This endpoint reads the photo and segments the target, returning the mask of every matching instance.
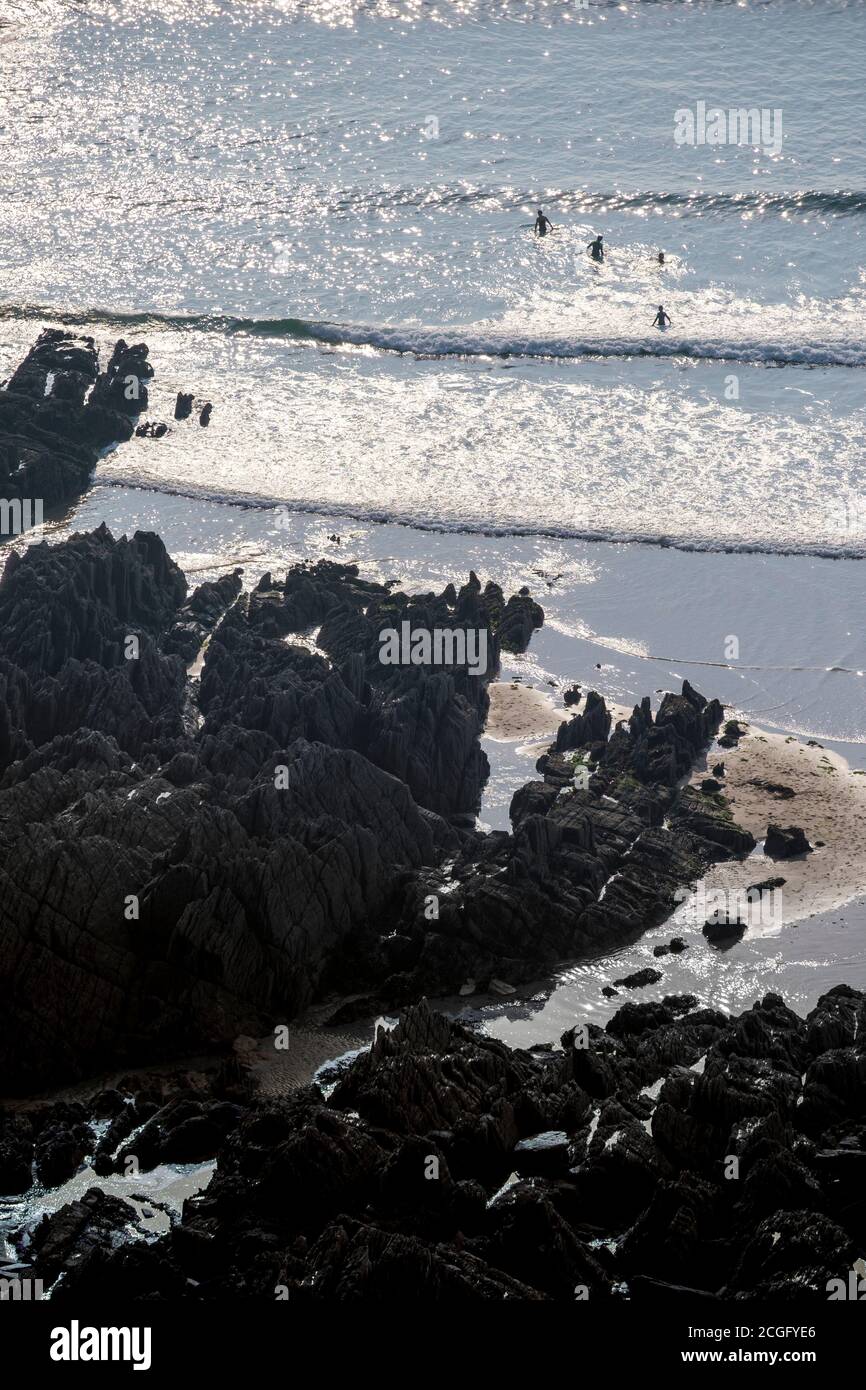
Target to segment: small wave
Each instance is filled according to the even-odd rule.
[[[122,331],[171,329],[179,331],[219,332],[228,333],[240,331],[246,325],[253,325],[256,321],[219,314],[187,314],[180,312],[110,310],[92,307],[84,309],[59,309],[49,306],[30,304],[0,304],[0,321],[42,321],[47,326],[57,325],[74,328],[104,327]],[[294,320],[281,320],[286,326]]]
[[[620,526],[586,528],[536,524],[500,523],[478,518],[446,520],[396,509],[387,509],[320,500],[294,499],[286,500],[253,493],[216,490],[203,485],[185,484],[139,475],[132,471],[97,472],[94,481],[98,484],[196,499],[216,504],[250,509],[345,519],[365,524],[405,526],[418,531],[449,535],[481,535],[487,537],[537,537],[548,539],[594,542],[641,544],[690,552],[731,553],[781,555],[803,555],[836,560],[857,560],[866,558],[866,536],[861,544],[837,544],[808,541],[747,540],[727,537],[678,537],[652,531],[642,531]]]
[[[718,217],[751,215],[772,216],[805,215],[854,217],[866,213],[866,191],[841,189],[831,190],[810,189],[779,192],[743,191],[739,192],[624,190],[564,189],[521,191],[502,188],[457,189],[447,186],[441,187],[342,190],[329,205],[330,213],[367,213],[409,208],[425,212],[476,206],[502,212],[527,213],[539,204],[562,213],[624,214],[669,213],[677,216]]]
[[[475,329],[443,330],[372,328],[342,324],[308,323],[299,327],[299,320],[286,320],[284,330],[277,324],[257,323],[255,327],[238,330],[270,336],[284,332],[337,346],[367,347],[424,358],[475,357],[559,359],[590,357],[618,357],[689,358],[772,366],[795,365],[860,367],[866,364],[866,344],[850,342],[822,342],[808,343],[708,340],[662,334],[632,339],[618,337],[514,338],[476,333]]]
[[[761,366],[837,366],[850,368],[866,366],[866,343],[849,341],[822,341],[812,342],[708,340],[658,333],[651,337],[507,337],[466,327],[458,330],[378,327],[306,320],[300,318],[256,319],[223,315],[109,311],[96,309],[58,312],[40,306],[0,305],[0,320],[37,320],[72,327],[104,327],[123,332],[157,330],[199,332],[316,342],[338,347],[371,348],[381,352],[410,355],[420,359],[483,358],[577,359],[587,357],[618,358],[642,357],[729,361]]]
[[[807,213],[852,216],[866,213],[866,191],[840,190],[806,190],[776,193],[751,191],[735,192],[680,191],[668,192],[610,192],[576,191],[544,196],[548,204],[578,211],[607,212],[624,212],[669,211],[699,215],[715,214],[741,216],[745,213],[774,215]]]

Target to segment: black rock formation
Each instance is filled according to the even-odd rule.
[[[60,329],[46,329],[0,391],[0,492],[4,505],[2,538],[38,523],[51,508],[77,497],[86,487],[101,451],[132,436],[136,417],[148,407],[147,383],[153,374],[145,344],[130,346],[119,340],[104,371],[100,372],[97,351],[92,337],[77,337]],[[13,503],[22,505],[25,518],[11,520]]]
[[[812,848],[802,828],[793,826],[784,828],[772,823],[768,828],[764,846],[764,853],[771,857],[779,859],[786,859],[807,854],[812,852]]]
[[[826,1302],[832,1279],[846,1283],[865,1239],[866,996],[838,985],[803,1020],[772,993],[737,1019],[698,1005],[691,995],[624,1005],[603,1030],[592,1024],[563,1034],[560,1047],[516,1051],[417,1005],[342,1072],[328,1099],[315,1084],[281,1098],[231,1103],[184,1092],[162,1104],[132,1142],[143,1166],[218,1149],[218,1169],[206,1190],[188,1203],[168,1234],[148,1243],[128,1238],[136,1217],[128,1205],[95,1189],[38,1225],[29,1246],[17,1235],[19,1253],[45,1281],[65,1273],[52,1298],[59,1304],[112,1295],[209,1301],[238,1297],[314,1302],[519,1299],[573,1302],[579,1285],[590,1299]],[[14,1116],[4,1118],[0,1142],[28,1158],[34,1147]],[[117,1113],[117,1094],[109,1092],[89,1103],[92,1114]],[[76,1116],[37,1115],[37,1126],[71,1130]],[[147,1103],[129,1095],[125,1108]]]
[[[652,717],[647,700],[607,739],[611,715],[594,692],[543,761],[546,777],[515,796],[514,833],[483,834],[472,827],[489,765],[479,743],[502,645],[523,649],[544,615],[524,591],[510,598],[472,574],[462,589],[411,595],[362,579],[354,565],[296,565],[282,580],[266,574],[247,595],[236,572],[188,593],[185,579],[154,534],[115,540],[104,527],[53,547],[43,543],[9,559],[0,587],[0,1060],[9,1088],[27,1089],[118,1062],[128,1065],[217,1045],[242,1033],[263,1033],[327,996],[352,995],[343,1018],[457,990],[469,979],[479,991],[536,978],[560,960],[626,942],[671,913],[677,891],[715,859],[745,853],[753,841],[734,824],[722,798],[678,788],[718,726],[721,710],[687,685]],[[406,623],[413,629],[477,630],[487,639],[488,667],[383,665],[381,635]],[[572,749],[593,759],[589,790],[570,789]],[[316,648],[292,644],[292,635],[317,629]],[[112,381],[129,361],[117,351]]]

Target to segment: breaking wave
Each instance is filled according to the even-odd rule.
[[[379,327],[296,318],[257,319],[223,315],[189,315],[152,312],[129,313],[94,309],[58,312],[37,306],[0,305],[0,320],[22,319],[73,327],[103,327],[123,331],[169,330],[316,342],[338,347],[371,349],[382,352],[411,355],[421,359],[474,358],[576,359],[586,357],[613,357],[686,358],[770,366],[835,366],[851,368],[866,366],[866,342],[847,340],[788,341],[784,340],[710,339],[675,335],[669,332],[635,338],[580,336],[521,337],[469,326],[455,329]]]
[[[129,488],[203,500],[217,504],[294,514],[319,516],[370,524],[407,526],[415,530],[443,534],[530,537],[616,543],[637,543],[691,552],[734,553],[780,555],[804,555],[837,560],[866,558],[866,535],[859,542],[777,541],[720,536],[693,537],[618,526],[585,528],[552,525],[491,522],[481,517],[442,519],[395,507],[389,509],[306,499],[283,500],[277,497],[192,484],[179,484],[138,474],[135,470],[113,466],[110,472],[97,472],[95,482],[105,485]]]

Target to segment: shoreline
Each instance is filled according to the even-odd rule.
[[[563,1306],[598,1360],[820,1363],[824,1372],[846,1347],[828,1302],[866,1300],[866,398],[866,197],[858,168],[860,5],[715,5],[301,4],[195,8],[13,3],[0,24],[8,173],[0,261],[0,1302],[39,1302],[53,1360],[256,1374],[272,1341],[280,1365],[297,1331],[350,1310]],[[39,1351],[23,1321],[5,1348],[26,1378]],[[675,110],[686,72],[709,98]]]
[[[546,625],[534,640],[529,663],[506,663],[503,677],[538,673],[538,684],[613,679],[610,698],[628,707],[647,690],[693,672],[695,680],[711,678],[723,703],[772,730],[815,738],[856,756],[855,745],[866,744],[866,719],[852,726],[849,713],[863,698],[861,665],[839,658],[858,615],[855,596],[837,588],[837,564],[802,555],[690,552],[633,542],[575,542],[551,548],[538,537],[477,537],[467,553],[453,533],[430,533],[431,546],[419,548],[412,528],[387,522],[365,523],[342,535],[338,546],[328,536],[340,532],[339,517],[326,509],[316,515],[286,514],[278,525],[271,514],[202,500],[194,534],[184,500],[157,489],[106,484],[96,477],[87,494],[50,528],[52,541],[104,521],[116,535],[139,528],[157,530],[187,574],[214,579],[239,564],[248,568],[244,583],[250,586],[265,569],[279,569],[301,558],[321,556],[358,563],[366,572],[426,586],[444,583],[469,562],[481,573],[511,572],[515,585],[528,582],[546,609]],[[816,602],[842,601],[836,624],[808,630],[800,640],[813,647],[813,661],[792,661],[786,632],[808,587]],[[680,610],[679,655],[656,655],[670,648],[670,614],[654,607],[654,595],[677,583],[694,589],[694,610]],[[720,591],[727,591],[740,614],[742,661],[722,660],[723,635],[730,620],[721,607]],[[618,609],[623,637],[604,630]],[[718,632],[718,656],[707,650],[707,629]],[[798,705],[813,707],[809,722],[796,717]],[[234,514],[228,535],[238,538],[226,544],[226,508]],[[763,620],[754,596],[757,589],[767,612]],[[770,717],[776,704],[782,712],[778,723]],[[596,661],[602,664],[602,676],[593,677]],[[752,652],[760,650],[765,660],[755,662]]]
[[[383,669],[375,634],[409,612],[429,626],[482,622],[494,652],[526,653],[545,616],[525,587],[511,594],[471,573],[463,587],[411,596],[338,563],[299,564],[244,595],[239,573],[189,593],[183,575],[154,534],[116,540],[103,526],[50,547],[33,547],[5,569],[0,591],[5,651],[23,681],[56,673],[35,745],[24,706],[17,706],[0,797],[7,824],[39,838],[26,885],[16,882],[19,830],[7,832],[6,872],[16,911],[8,922],[16,1010],[6,1029],[6,1062],[16,1086],[56,1072],[49,1030],[62,1028],[70,1068],[90,1069],[94,1021],[78,1007],[82,991],[96,992],[102,1053],[140,1051],[153,989],[161,992],[162,1020],[150,1054],[178,1055],[198,1032],[215,1042],[251,1032],[279,997],[289,1019],[315,1000],[335,970],[360,990],[355,1016],[451,989],[507,991],[584,947],[634,933],[615,867],[627,859],[634,839],[674,807],[683,824],[654,840],[640,871],[649,899],[644,927],[668,916],[673,888],[702,865],[752,843],[751,837],[710,821],[675,785],[721,722],[722,708],[684,684],[682,695],[665,695],[654,717],[647,697],[639,723],[606,743],[614,714],[600,698],[560,728],[542,781],[524,785],[512,835],[491,838],[466,823],[488,779],[481,739],[489,705],[486,685],[457,668],[443,682],[414,668]],[[14,1038],[28,1035],[38,999],[16,986],[38,953],[45,916],[57,923],[45,969],[68,1002],[40,1023],[44,1041],[38,1054],[23,1055]],[[562,749],[594,749],[603,786],[624,799],[613,819],[597,793],[560,796]],[[57,814],[33,816],[28,779],[63,746]],[[42,593],[69,591],[88,622],[47,629]],[[103,857],[106,834],[114,847],[114,891],[93,901],[89,866]],[[130,904],[158,949],[148,958],[111,909],[115,898]],[[70,856],[63,807],[90,792]],[[621,793],[648,748],[659,765],[645,772],[641,797]],[[360,878],[351,868],[359,843],[375,846],[374,867]],[[62,900],[53,901],[53,862],[68,862]],[[306,831],[311,805],[328,818],[325,838]],[[284,639],[317,627],[317,652]],[[297,884],[328,881],[325,905]],[[137,991],[118,1010],[117,973]],[[129,628],[138,631],[135,663],[122,657]],[[62,945],[68,931],[84,934],[87,951]],[[331,864],[335,832],[350,852]],[[246,766],[234,749],[238,728],[244,731]],[[371,927],[388,901],[390,915],[377,934]],[[259,691],[268,687],[289,697],[262,702]],[[169,968],[177,951],[187,960],[183,975]],[[98,721],[93,718],[92,681],[100,689]],[[233,847],[227,858],[218,846],[225,833]],[[574,841],[585,851],[577,860],[566,848]],[[460,919],[475,931],[454,936]],[[204,649],[201,676],[189,677]]]
[[[494,993],[481,992],[469,999],[453,994],[429,997],[429,1007],[456,1023],[519,1048],[545,1047],[554,1044],[566,1023],[585,1010],[585,1016],[603,1025],[627,1003],[658,1003],[668,995],[694,991],[708,1007],[720,998],[712,986],[692,975],[673,980],[668,975],[659,985],[607,1000],[600,997],[590,1005],[582,994],[551,1012],[549,1004],[575,969],[602,984],[611,974],[648,963],[658,964],[651,948],[685,929],[674,916],[644,934],[635,950],[578,961],[562,961],[551,974],[519,986],[507,1000]],[[349,994],[326,1002],[289,1025],[288,1047],[284,1052],[275,1050],[272,1035],[237,1038],[232,1051],[250,1074],[261,1097],[285,1096],[310,1084],[319,1073],[372,1046],[379,1026],[386,1022],[382,1014],[365,1016],[350,1024],[334,1025],[327,1021],[354,1000]],[[227,1057],[224,1050],[205,1054],[185,1054],[159,1062],[98,1070],[69,1085],[51,1086],[26,1097],[0,1095],[0,1109],[21,1112],[47,1105],[84,1100],[91,1095],[123,1085],[175,1084],[179,1076],[201,1081],[214,1076]],[[821,942],[826,929],[837,926],[866,935],[866,894],[862,893],[840,906],[814,913],[809,923],[812,942]],[[849,981],[833,978],[833,963],[796,998],[781,987],[791,1010],[804,1019],[824,993]],[[772,968],[767,968],[765,980],[756,979],[751,993],[724,1002],[724,1008],[751,1008],[771,985],[777,985]],[[866,991],[866,955],[862,956],[859,972],[840,962],[838,970],[853,976],[854,988]],[[767,945],[766,937],[756,938],[759,945]]]
[[[698,555],[734,555],[850,561],[866,559],[866,536],[856,545],[802,545],[717,538],[701,540],[690,538],[613,529],[608,530],[547,527],[540,525],[499,525],[484,521],[447,522],[434,519],[387,513],[375,508],[364,510],[328,501],[266,497],[242,493],[216,493],[206,488],[174,486],[163,480],[159,483],[96,472],[92,486],[114,487],[136,492],[151,493],[248,511],[270,513],[287,512],[301,517],[306,516],[367,525],[392,526],[427,534],[484,539],[573,541],[594,544],[641,546]]]
[[[781,1009],[792,1055],[806,1060],[803,1022],[778,999],[777,941],[792,963],[793,1001],[807,1007],[797,975],[817,930],[839,939],[839,905],[863,882],[866,782],[836,754],[755,724],[723,755],[716,740],[735,701],[705,697],[648,641],[583,617],[601,577],[597,556],[514,554],[502,538],[463,583],[452,552],[384,554],[395,527],[341,538],[287,526],[248,572],[223,573],[224,516],[204,535],[188,511],[170,516],[168,551],[157,530],[116,538],[94,514],[113,490],[90,488],[70,513],[90,527],[20,552],[0,583],[0,646],[15,690],[39,689],[38,720],[15,694],[0,799],[12,910],[4,909],[15,1007],[3,1034],[5,1068],[24,1097],[1,1112],[6,1186],[32,1192],[2,1217],[17,1253],[56,1273],[42,1246],[49,1232],[63,1245],[64,1297],[76,1278],[76,1222],[97,1248],[110,1249],[118,1221],[161,1239],[218,1206],[236,1148],[267,1113],[301,1151],[322,1112],[328,1159],[342,1165],[341,1125],[360,1126],[378,1062],[411,1038],[406,1059],[474,1048],[489,1059],[507,1042],[536,1088],[562,1036],[586,1019],[603,1066],[633,1031],[682,1028],[689,1057],[723,1042],[713,1064],[722,1073],[739,1024],[727,993],[774,1029]],[[716,953],[688,917],[690,887],[734,889],[776,871],[759,851],[770,817],[821,841],[804,861],[785,860],[785,920]],[[462,671],[383,670],[376,635],[410,615],[425,626],[484,626],[501,671],[489,685]],[[813,972],[806,991],[828,1015],[859,1009],[858,972],[840,950]],[[622,615],[629,578],[646,613],[646,558],[618,552],[614,582],[599,611]],[[803,696],[825,695],[824,675],[848,682],[826,690],[834,718],[857,667],[796,666]],[[790,678],[791,664],[694,660],[740,682]],[[607,1091],[569,1170],[596,1190],[595,1136]],[[48,624],[44,593],[69,595],[70,621]],[[97,1097],[90,1059],[137,1056],[140,1066],[106,1067]],[[406,1097],[387,1091],[375,1103],[401,1130]],[[15,960],[37,960],[48,987],[35,997]],[[617,1087],[630,1106],[635,1059],[625,1044]],[[46,1216],[32,1247],[13,1222],[26,1211]],[[151,1175],[135,1193],[119,1171],[130,1156]],[[60,1039],[64,1066],[92,1078],[56,1088]],[[54,780],[47,810],[31,790],[46,772]],[[109,843],[110,891],[92,898]],[[604,1150],[619,1142],[622,1103],[617,1099]],[[548,1123],[583,1133],[561,1107]],[[665,945],[674,930],[686,936],[683,958]],[[723,757],[726,769],[709,792],[706,773]],[[134,904],[133,928],[120,921],[116,903]],[[38,1015],[40,1048],[21,1050]],[[580,702],[560,707],[567,685],[578,683]],[[660,1140],[652,1189],[669,1160]],[[131,629],[138,643],[133,663],[121,654]],[[528,1153],[549,1142],[529,1124]],[[856,903],[850,917],[862,935],[866,903]],[[827,994],[822,970],[848,976]],[[594,1068],[573,1077],[593,1095]],[[457,1017],[431,1016],[427,996]],[[184,1044],[209,1042],[204,1058]],[[692,639],[708,620],[696,611]]]
[[[567,680],[562,674],[563,664],[552,667],[538,655],[540,648],[552,638],[557,647],[567,640],[579,649],[584,643],[575,641],[566,624],[561,638],[556,626],[557,619],[548,613],[545,625],[535,636],[528,652],[522,656],[504,654],[502,677],[490,688],[493,707],[483,732],[481,741],[493,763],[493,773],[485,789],[485,798],[497,798],[499,824],[510,829],[507,813],[514,792],[533,775],[533,764],[546,747],[545,738],[554,734],[559,721],[567,715],[567,710],[556,706]],[[736,886],[744,880],[761,877],[760,871],[754,871],[749,860],[744,866],[736,863],[718,866],[714,872],[717,877],[708,876],[704,885]],[[79,520],[90,520],[88,514],[101,507],[105,491],[97,482],[73,509],[72,523],[56,533],[60,535],[77,526]],[[497,716],[498,692],[508,692],[508,698],[532,702],[533,716],[526,721],[514,711]],[[605,691],[611,678],[607,662],[599,673],[588,670],[582,659],[580,665],[571,665],[572,657],[569,662],[584,692],[593,674]],[[816,873],[818,861],[824,860],[824,878],[831,874],[832,857],[823,851],[810,857],[810,863],[797,873],[805,874],[804,887],[809,888],[809,872]],[[187,563],[188,573],[203,581],[221,572],[223,567]],[[247,586],[271,557],[266,552],[258,562],[251,557],[234,555],[233,560],[244,559],[251,568],[244,581]],[[614,720],[630,716],[631,705],[625,702],[618,703],[607,695],[607,701]],[[330,548],[335,560],[352,559],[354,546]],[[287,533],[290,548],[297,556],[304,552],[303,534],[296,539],[292,533]],[[372,570],[382,575],[394,569],[380,560]],[[624,644],[626,660],[645,654]],[[313,553],[321,553],[319,535],[315,532],[313,542]],[[555,991],[557,974],[555,969],[547,984]],[[821,899],[819,907],[832,907],[832,900]],[[780,809],[768,803],[765,808],[768,815]],[[858,745],[846,745],[846,751],[857,753]],[[768,733],[767,737],[778,741],[781,735]],[[502,782],[501,793],[495,786],[498,776]],[[387,528],[386,543],[395,528]],[[485,826],[486,812],[482,810],[481,825]],[[606,958],[601,951],[596,958],[601,962]],[[159,507],[162,500],[157,496],[152,499]],[[766,827],[754,825],[754,834]],[[848,901],[854,893],[847,893],[842,900]],[[540,596],[545,603],[549,603],[541,589]],[[607,652],[615,656],[619,646]],[[557,591],[555,584],[550,593],[551,598]],[[554,676],[548,674],[552,668],[559,673]],[[544,576],[535,575],[536,584]],[[595,644],[590,637],[589,651]],[[701,780],[696,772],[693,782]],[[530,681],[536,687],[528,690]],[[653,659],[644,657],[644,663]]]
[[[755,877],[785,877],[781,890],[781,920],[786,925],[820,913],[837,910],[856,900],[866,886],[866,771],[852,769],[842,757],[813,740],[806,742],[752,727],[734,749],[717,749],[707,761],[717,757],[725,766],[722,792],[737,822],[762,842],[769,824],[800,825],[813,848],[811,853],[786,860],[775,860],[757,850],[744,864],[718,866],[703,883],[707,889],[744,890]],[[699,785],[703,774],[695,773],[691,784]]]

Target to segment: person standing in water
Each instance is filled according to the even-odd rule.
[[[665,253],[662,251],[658,251],[658,263],[662,266],[665,262]]]
[[[540,237],[546,236],[547,232],[553,230],[553,226],[549,219],[544,215],[543,210],[539,207],[534,227],[535,234]]]
[[[604,259],[603,235],[599,235],[596,239],[590,242],[587,247],[591,254],[594,260],[600,261]]]
[[[652,325],[661,328],[665,328],[671,324],[671,320],[664,309],[663,305],[659,305],[658,310]]]

